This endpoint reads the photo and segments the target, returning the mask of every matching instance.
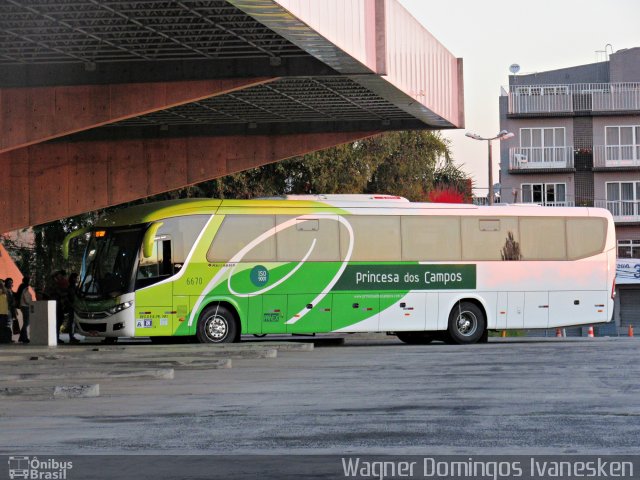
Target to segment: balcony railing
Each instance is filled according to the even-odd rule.
[[[576,203],[572,200],[566,200],[564,201],[557,201],[535,202],[518,202],[518,204],[531,205],[537,205],[549,207],[574,207]]]
[[[513,85],[509,87],[508,93],[503,89],[509,98],[508,113],[513,114],[519,114],[570,113],[578,111],[607,112],[640,110],[640,83],[636,82],[622,83],[570,84],[554,85]]]
[[[630,200],[597,200],[593,203],[595,207],[608,209],[614,217],[614,221],[619,222],[640,222],[640,201]]]
[[[618,167],[640,167],[640,145],[601,145],[594,147],[594,166],[597,167],[613,168]]]
[[[551,169],[562,169],[573,168],[574,164],[574,146],[564,146],[560,147],[514,147],[509,149],[509,171],[520,170]]]
[[[567,200],[565,201],[543,202],[517,202],[518,205],[535,205],[553,207],[574,207],[576,203],[572,200]],[[487,197],[474,197],[472,203],[475,205],[483,206],[488,205]],[[500,205],[504,203],[498,198],[494,202],[495,205]]]
[[[546,95],[526,95],[509,93],[509,113],[568,113],[573,112],[573,101],[572,96],[568,94]]]

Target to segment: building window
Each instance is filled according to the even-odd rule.
[[[634,181],[630,182],[606,182],[606,205],[610,212],[615,216],[639,216],[639,210],[638,206],[640,202],[640,181]]]
[[[567,162],[567,155],[565,129],[564,127],[551,127],[547,128],[520,128],[520,146],[521,154],[526,156],[528,162]]]
[[[633,160],[640,159],[640,126],[605,126],[605,132],[606,154],[606,160],[610,161],[625,160]]]
[[[618,258],[640,258],[640,240],[618,240]]]
[[[523,203],[533,203],[548,206],[567,206],[566,195],[566,184],[562,183],[538,183],[534,184],[522,184],[521,186]]]

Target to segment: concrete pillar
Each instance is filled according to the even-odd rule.
[[[57,346],[57,334],[56,311],[56,301],[37,301],[32,305],[30,313],[30,344],[40,346]]]

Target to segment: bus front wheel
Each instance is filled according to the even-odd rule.
[[[237,322],[233,314],[228,309],[223,306],[217,305],[211,305],[203,310],[199,318],[197,326],[197,338],[200,343],[230,343],[235,342],[238,337],[238,327]]]
[[[452,310],[449,317],[448,328],[448,335],[452,343],[461,344],[470,344],[479,342],[484,335],[486,328],[486,319],[484,313],[480,307],[474,303],[462,301],[457,303]]]

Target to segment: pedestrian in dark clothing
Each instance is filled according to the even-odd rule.
[[[4,282],[0,279],[0,343],[12,343],[12,336],[11,323],[9,319],[9,308],[7,291],[5,287]]]
[[[9,323],[12,328],[12,332],[17,334],[19,332],[19,328],[13,326],[18,323],[17,308],[18,307],[13,289],[13,280],[11,277],[7,277],[4,282],[7,297],[9,312]]]
[[[28,332],[29,324],[30,326],[30,309],[34,302],[31,293],[29,289],[30,279],[28,276],[24,276],[22,282],[18,288],[16,295],[16,300],[22,313],[23,323],[20,333],[19,341],[26,344],[30,343]]]

